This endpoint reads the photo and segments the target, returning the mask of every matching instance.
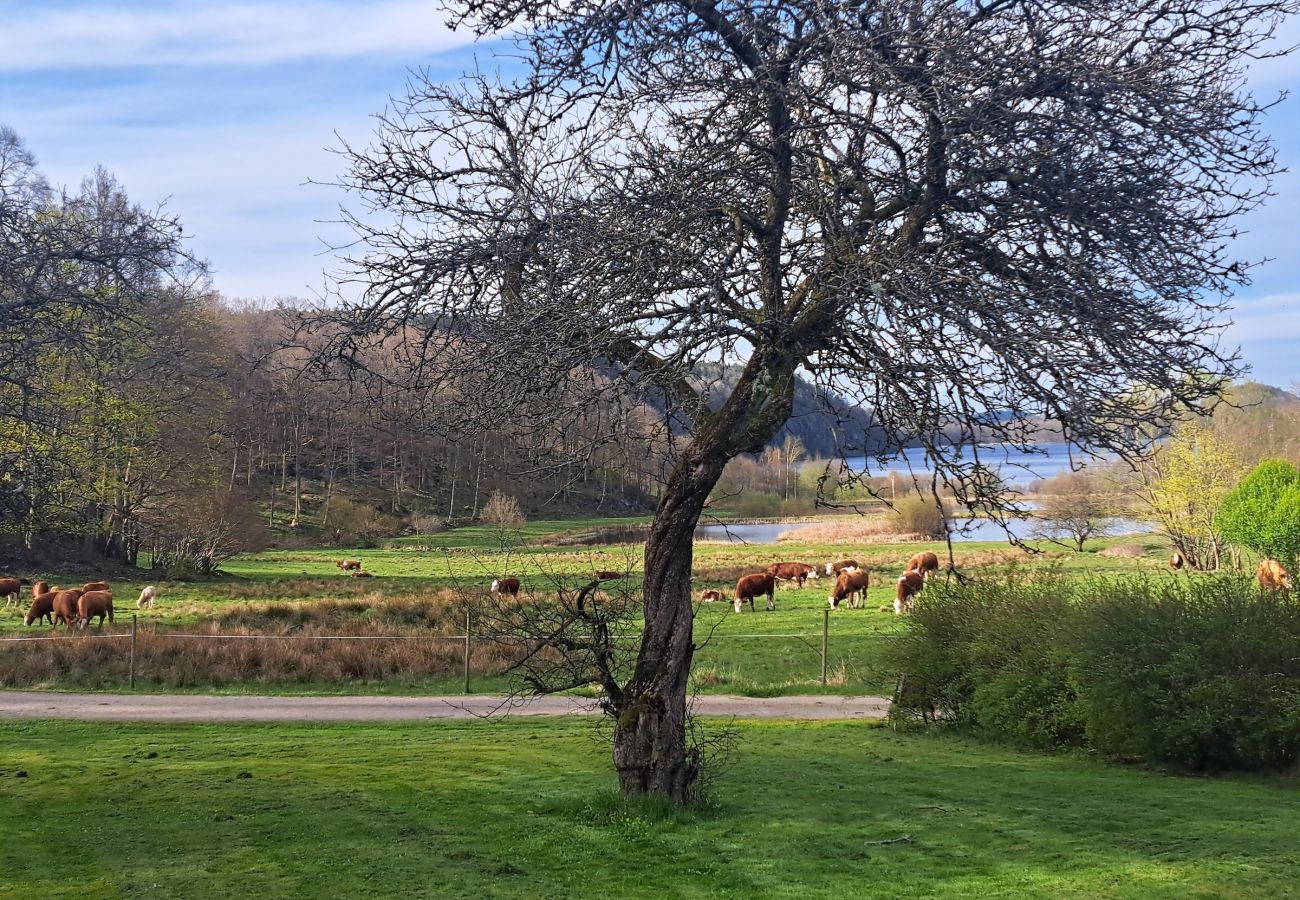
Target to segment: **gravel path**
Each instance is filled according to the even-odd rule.
[[[0,719],[54,718],[104,721],[249,722],[401,721],[433,719],[468,719],[504,715],[587,715],[596,711],[592,699],[552,696],[511,701],[498,696],[444,696],[422,697],[384,696],[236,696],[145,694],[141,695],[0,691]],[[710,695],[697,698],[696,712],[710,716],[797,719],[880,719],[888,712],[889,699],[884,697],[793,696],[764,698]]]

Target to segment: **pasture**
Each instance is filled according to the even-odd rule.
[[[608,750],[588,722],[517,719],[499,722],[382,725],[179,726],[26,722],[0,722],[0,897],[296,897],[300,896],[573,897],[1281,897],[1294,895],[1300,874],[1293,843],[1300,821],[1293,780],[1254,778],[1193,779],[1057,756],[1022,754],[956,739],[903,734],[859,723],[739,722],[741,747],[703,808],[684,811],[618,800],[610,791]]]
[[[125,631],[140,587],[149,582],[160,589],[157,607],[139,612],[143,642],[177,631],[295,637],[299,643],[233,650],[229,641],[163,648],[144,645],[137,689],[330,692],[439,693],[463,690],[459,644],[453,637],[464,632],[464,609],[485,600],[488,583],[499,574],[522,577],[525,595],[547,594],[560,580],[574,585],[598,569],[629,571],[628,585],[637,585],[641,548],[634,544],[568,545],[565,539],[597,528],[635,524],[637,519],[529,522],[517,535],[486,526],[464,527],[434,535],[399,539],[380,549],[277,549],[236,559],[224,565],[225,577],[209,582],[171,583],[148,580],[148,573],[112,579],[119,620],[107,630]],[[696,544],[694,591],[715,588],[730,598],[737,577],[778,560],[801,560],[817,564],[852,556],[871,570],[872,585],[863,608],[831,611],[827,644],[827,684],[821,684],[821,634],[831,579],[823,577],[800,588],[785,582],[778,587],[776,612],[733,613],[729,602],[697,605],[696,690],[763,696],[793,693],[875,693],[891,691],[894,677],[877,664],[883,644],[904,626],[891,609],[895,580],[905,560],[921,548],[944,552],[943,545],[908,543],[858,546],[787,541],[771,545]],[[1097,540],[1081,555],[1046,542],[1035,556],[1002,543],[956,544],[958,566],[970,574],[1049,566],[1070,572],[1168,573],[1164,549],[1150,536]],[[51,642],[26,646],[0,645],[0,685],[118,689],[126,682],[125,645],[119,642],[72,656]],[[314,643],[302,648],[302,638],[329,634],[429,636],[430,644],[419,651],[374,642],[347,647]],[[490,691],[508,687],[499,674],[504,662],[485,641],[472,651],[473,690]],[[24,627],[20,609],[0,615],[0,636],[46,634],[44,626]],[[358,560],[375,578],[346,577],[335,565],[342,558]],[[91,573],[36,573],[53,583],[78,584]],[[1136,559],[1098,553],[1116,543],[1133,545]],[[205,656],[213,658],[203,667],[193,662]]]

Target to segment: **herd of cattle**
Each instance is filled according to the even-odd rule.
[[[103,581],[90,582],[76,589],[65,589],[49,586],[45,581],[38,581],[32,587],[32,603],[24,619],[25,625],[29,626],[38,621],[43,621],[52,626],[63,624],[70,630],[85,628],[93,617],[101,627],[105,619],[114,622],[113,598],[109,584]],[[20,604],[22,587],[31,584],[27,578],[0,578],[0,596],[4,596],[6,608]],[[137,608],[152,606],[157,598],[156,588],[148,585],[141,592],[137,601]]]
[[[739,613],[746,601],[755,612],[755,597],[767,596],[766,610],[775,610],[775,589],[778,581],[791,581],[801,588],[807,580],[820,578],[819,568],[802,562],[777,562],[769,565],[764,572],[745,575],[738,579],[732,601],[734,610]],[[847,600],[849,608],[860,608],[870,584],[869,572],[852,558],[824,564],[821,568],[826,576],[836,578],[827,602],[833,610]],[[896,582],[894,612],[899,615],[910,609],[913,598],[922,591],[930,575],[939,570],[939,558],[934,552],[926,551],[913,556]],[[723,600],[722,592],[715,590],[706,590],[700,595],[703,603]]]

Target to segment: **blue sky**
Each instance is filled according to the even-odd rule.
[[[327,182],[339,176],[343,163],[330,151],[342,138],[362,142],[372,129],[371,117],[402,91],[410,68],[426,67],[437,77],[454,78],[491,54],[488,48],[470,45],[468,34],[447,30],[434,0],[241,0],[94,2],[87,0],[0,0],[0,118],[25,138],[52,182],[73,185],[98,163],[116,174],[139,203],[163,202],[183,220],[196,253],[212,262],[217,288],[231,297],[313,296],[332,264],[324,243],[345,241],[348,233],[333,223],[342,194],[307,181]],[[1274,257],[1238,295],[1228,341],[1240,343],[1259,380],[1285,387],[1300,383],[1300,170],[1300,96],[1292,96],[1271,112],[1267,124],[1290,171],[1276,182],[1277,197],[1249,219],[1238,251],[1245,258]],[[1261,97],[1300,87],[1300,55],[1259,65],[1251,72],[1252,85]],[[1282,42],[1300,44],[1300,21],[1286,24]]]

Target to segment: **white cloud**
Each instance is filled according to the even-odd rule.
[[[299,0],[259,3],[237,2],[167,2],[111,5],[81,1],[70,4],[4,3],[0,11],[5,21],[0,33],[0,70],[29,71],[165,65],[262,64],[308,59],[353,57],[368,54],[437,52],[469,43],[472,37],[465,29],[453,33],[433,0],[375,0],[371,2],[305,2]]]

